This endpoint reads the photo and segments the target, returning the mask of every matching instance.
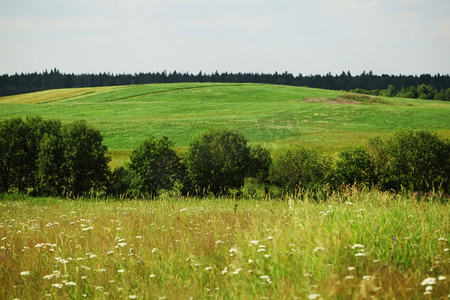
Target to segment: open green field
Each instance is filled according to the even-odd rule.
[[[0,118],[27,116],[41,116],[45,118],[57,118],[64,122],[83,118],[91,125],[101,130],[105,143],[117,160],[125,160],[129,153],[150,133],[156,136],[165,135],[175,142],[176,147],[183,150],[195,136],[211,127],[224,127],[241,130],[251,143],[263,143],[268,147],[274,149],[285,143],[299,143],[318,148],[325,152],[333,154],[346,147],[363,144],[371,137],[392,133],[399,128],[406,128],[432,130],[444,137],[450,137],[450,103],[446,102],[362,96],[342,92],[298,87],[258,84],[191,83],[180,84],[158,84],[131,86],[67,89],[46,91],[7,97],[0,97]]]
[[[376,192],[350,191],[334,196],[328,202],[312,203],[307,200],[300,202],[289,200],[175,199],[162,197],[153,201],[70,201],[54,199],[34,199],[3,195],[0,200],[0,299],[273,299],[447,299],[450,295],[450,205],[433,200],[419,201],[415,198]]]

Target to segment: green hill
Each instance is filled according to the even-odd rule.
[[[181,149],[185,148],[193,137],[211,127],[224,127],[241,130],[251,143],[262,143],[271,148],[276,148],[285,143],[299,143],[318,148],[329,153],[334,153],[343,148],[365,143],[370,137],[391,133],[400,128],[424,129],[436,131],[441,136],[450,137],[450,103],[445,102],[365,96],[336,91],[287,86],[258,84],[198,83],[185,83],[181,84],[157,84],[129,86],[68,89],[55,90],[4,97],[0,97],[0,118],[38,115],[47,118],[57,118],[64,122],[76,119],[84,119],[102,131],[105,143],[116,157],[123,153],[127,154],[133,149],[149,134],[157,136],[166,135]]]

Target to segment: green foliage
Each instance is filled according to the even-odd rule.
[[[375,174],[374,167],[369,154],[367,151],[361,148],[354,148],[345,150],[339,153],[339,158],[336,162],[335,182],[339,185],[343,184],[345,185],[372,186],[375,182]]]
[[[250,148],[249,174],[249,176],[254,178],[258,180],[259,182],[264,184],[268,183],[268,179],[270,170],[270,167],[272,163],[272,159],[269,150],[259,145],[255,145]]]
[[[290,192],[305,190],[319,190],[327,183],[331,174],[332,166],[331,158],[320,154],[316,151],[298,146],[299,147],[290,147],[282,149],[275,157],[270,172],[270,181],[274,184],[281,187]]]
[[[102,192],[106,186],[106,182],[109,170],[108,163],[110,159],[107,155],[107,148],[102,143],[103,138],[99,130],[89,127],[85,121],[74,121],[74,122],[63,125],[61,130],[62,140],[64,147],[64,162],[62,166],[67,184],[65,193],[69,195],[78,196],[85,195],[92,191]]]
[[[0,121],[0,178],[1,182],[0,187],[0,191],[7,191],[11,189],[16,189],[21,192],[23,192],[30,188],[36,192],[38,188],[39,182],[37,161],[41,141],[45,135],[52,134],[59,128],[60,124],[58,121],[50,120],[44,120],[39,117],[27,117],[25,120],[18,118],[7,119]]]
[[[418,89],[419,98],[422,99],[430,100],[435,99],[436,90],[433,86],[422,84],[418,86],[417,91]]]
[[[154,137],[150,136],[135,150],[133,152],[130,158],[131,159],[130,168],[138,178],[138,181],[133,181],[136,183],[130,186],[141,195],[145,195],[153,197],[157,195],[162,189],[171,189],[174,185],[176,181],[180,179],[180,171],[181,167],[180,160],[173,148],[173,143],[168,138],[164,136],[157,140]]]
[[[216,195],[225,193],[228,189],[241,188],[248,173],[248,166],[250,159],[250,150],[247,145],[247,141],[241,133],[236,131],[223,129],[216,129],[207,131],[198,137],[190,144],[186,159],[187,171],[194,187],[195,187],[194,193],[205,193],[210,192]]]
[[[1,183],[0,187],[1,191],[8,191],[11,187],[15,187],[22,191],[25,190],[22,183],[26,172],[27,164],[26,158],[27,154],[27,144],[26,137],[27,129],[24,121],[20,118],[2,120],[0,124],[0,169]]]
[[[39,184],[38,193],[42,195],[60,196],[64,194],[64,192],[68,185],[67,176],[68,171],[63,168],[65,161],[64,154],[65,148],[61,134],[60,128],[52,134],[48,134],[44,135],[39,146],[39,152],[37,162],[38,176],[40,180]]]
[[[388,139],[384,140],[378,138],[370,141],[369,150],[378,180],[381,188],[387,190],[391,189],[398,191],[402,189],[424,192],[438,190],[443,190],[448,193],[450,190],[450,144],[448,140],[440,139],[436,134],[426,131],[400,130]]]

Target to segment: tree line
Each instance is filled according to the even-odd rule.
[[[440,192],[450,195],[450,142],[429,131],[401,130],[389,137],[372,139],[365,147],[347,149],[341,152],[336,160],[315,150],[297,146],[285,147],[273,153],[259,145],[249,146],[246,139],[240,132],[226,129],[212,129],[201,134],[191,142],[185,155],[181,156],[175,151],[173,143],[166,137],[156,138],[150,135],[131,154],[129,164],[111,171],[108,165],[110,158],[100,132],[82,120],[63,124],[57,120],[45,120],[39,117],[3,119],[0,123],[0,192],[18,192],[41,196],[79,197],[88,196],[139,198],[152,198],[165,191],[180,195],[193,196],[241,194],[255,195],[258,191],[263,191],[264,195],[301,194],[307,192],[316,195],[327,195],[347,186],[367,187],[390,191]]]
[[[301,74],[295,75],[287,72],[281,73],[220,73],[216,72],[209,74],[200,72],[197,74],[173,72],[154,72],[130,74],[113,74],[109,73],[89,74],[65,74],[55,68],[49,71],[22,74],[7,75],[0,76],[0,96],[11,95],[51,89],[84,87],[110,86],[158,83],[206,82],[247,83],[261,83],[311,87],[335,90],[344,90],[348,91],[358,89],[365,93],[402,96],[427,99],[450,100],[450,75],[438,75],[423,74],[419,76],[415,75],[376,75],[371,72],[364,72],[359,75],[352,75],[349,71],[333,75],[329,73],[325,75],[305,75]],[[425,86],[428,94],[421,93]]]

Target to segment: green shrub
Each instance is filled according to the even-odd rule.
[[[105,192],[109,170],[108,164],[111,158],[107,154],[107,147],[102,144],[103,138],[99,130],[91,127],[83,120],[64,124],[61,129],[61,134],[64,151],[64,161],[62,167],[64,173],[65,191],[65,195],[74,196],[80,196],[87,195],[93,192],[98,193]]]
[[[40,144],[45,135],[54,133],[60,130],[60,122],[53,120],[44,120],[39,117],[27,117],[25,120],[18,118],[7,119],[0,121],[0,191],[7,191],[13,189],[24,192],[31,188],[37,194],[39,182],[37,161],[39,153]]]
[[[247,145],[247,141],[243,135],[237,131],[222,129],[209,130],[198,137],[190,144],[186,159],[186,164],[187,170],[193,189],[191,193],[203,194],[210,192],[216,195],[225,193],[230,189],[237,189],[241,188],[248,173],[248,169],[250,158],[250,150]]]
[[[131,177],[130,187],[132,191],[130,194],[154,197],[163,189],[167,190],[172,188],[177,180],[179,180],[181,167],[180,160],[173,148],[173,143],[168,138],[164,136],[157,140],[154,137],[150,136],[134,150],[130,157],[131,162],[130,167],[131,171],[136,175]],[[137,176],[139,178],[133,178]]]
[[[249,177],[257,179],[260,183],[267,184],[271,165],[272,164],[272,160],[270,152],[265,148],[259,145],[250,147],[250,152],[249,173]]]
[[[322,190],[324,186],[328,184],[332,168],[331,158],[321,155],[317,151],[310,149],[306,149],[302,147],[290,147],[281,150],[274,158],[269,177],[271,182],[289,192],[296,192],[302,190],[308,190],[315,191]]]
[[[426,131],[400,130],[391,137],[385,140],[379,138],[371,140],[369,144],[369,151],[381,189],[399,191],[402,189],[425,192],[436,190],[442,190],[449,194],[450,190],[450,144],[448,140],[440,139],[436,134]]]
[[[374,166],[372,162],[369,154],[366,150],[359,148],[345,150],[339,153],[339,158],[336,162],[335,181],[337,185],[342,185],[371,186],[375,183],[375,173]]]

